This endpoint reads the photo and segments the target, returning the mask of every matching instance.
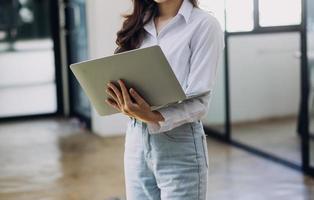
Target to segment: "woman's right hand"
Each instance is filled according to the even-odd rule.
[[[117,110],[118,111],[132,118],[134,118],[136,117],[124,109],[122,109],[122,107],[119,103],[118,98],[116,94],[109,86],[109,85],[108,83],[106,90],[106,92],[111,98],[106,99],[106,103]]]
[[[127,116],[133,117],[144,122],[150,123],[154,123],[158,124],[159,121],[164,121],[164,119],[162,115],[157,111],[152,111],[150,106],[143,97],[139,95],[135,89],[131,88],[132,89],[128,89],[122,80],[118,80],[119,86],[120,84],[120,89],[117,88],[113,83],[109,83],[106,92],[113,98],[108,98],[106,101],[107,103],[124,114],[129,115]],[[133,97],[134,101],[132,101],[131,97]]]

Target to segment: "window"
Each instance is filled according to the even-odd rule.
[[[226,29],[227,32],[242,32],[259,31],[263,29],[263,27],[274,27],[283,26],[300,25],[302,21],[302,0],[200,0],[200,7],[205,10],[212,12],[214,16],[218,19],[223,29]]]
[[[253,0],[226,0],[226,4],[224,0],[200,0],[200,7],[211,12],[213,12],[214,16],[218,19],[224,30],[225,28],[225,8],[227,17],[226,15],[227,22],[226,26],[228,32],[246,31],[250,31],[253,30],[254,24],[253,10],[254,7]]]
[[[253,30],[254,26],[254,4],[253,0],[226,0],[226,22],[227,30],[228,32],[249,31]]]
[[[220,23],[222,29],[225,30],[225,13],[224,15],[225,8],[225,4],[223,0],[200,0],[200,6],[201,8],[210,12],[217,18]]]
[[[260,26],[264,27],[269,26],[276,26],[293,25],[297,25],[301,23],[301,20],[302,4],[301,0],[259,0],[259,8]]]

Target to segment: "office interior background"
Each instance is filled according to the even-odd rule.
[[[98,116],[75,79],[69,70],[68,64],[113,54],[116,34],[122,23],[121,14],[131,10],[131,0],[104,1],[100,0],[0,0],[0,200],[19,199],[125,199],[123,168],[124,135],[128,118],[120,114],[104,117]],[[206,132],[209,152],[209,183],[208,187],[209,199],[294,199],[314,199],[314,26],[314,0],[200,0],[200,7],[207,10],[217,17],[225,33],[226,48],[219,64],[219,73],[209,113],[202,120]]]

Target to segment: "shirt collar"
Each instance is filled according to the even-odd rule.
[[[193,7],[193,4],[188,0],[183,0],[183,1],[178,12],[178,14],[179,14],[183,16],[186,23],[188,23]],[[154,20],[152,16],[152,18],[146,25],[145,23],[144,29],[150,33],[153,34],[154,26]]]
[[[183,0],[182,4],[178,12],[178,14],[181,14],[184,18],[187,24],[188,22],[193,8],[193,4],[189,1],[191,0]]]

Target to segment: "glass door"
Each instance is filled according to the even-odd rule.
[[[63,28],[63,30],[66,42],[67,64],[68,65],[88,59],[87,29],[86,24],[86,6],[84,0],[64,0],[63,5],[65,16],[65,25]],[[70,115],[79,117],[90,128],[91,116],[91,109],[90,104],[86,96],[83,92],[82,89],[75,78],[72,72],[68,70],[69,87]]]
[[[61,105],[57,93],[57,86],[56,73],[58,73],[58,57],[56,53],[57,46],[56,45],[55,34],[56,30],[53,29],[54,13],[52,10],[54,7],[54,1],[28,0],[2,0],[0,3],[0,118],[11,118],[34,115],[39,115],[56,113],[61,109],[57,104]]]

